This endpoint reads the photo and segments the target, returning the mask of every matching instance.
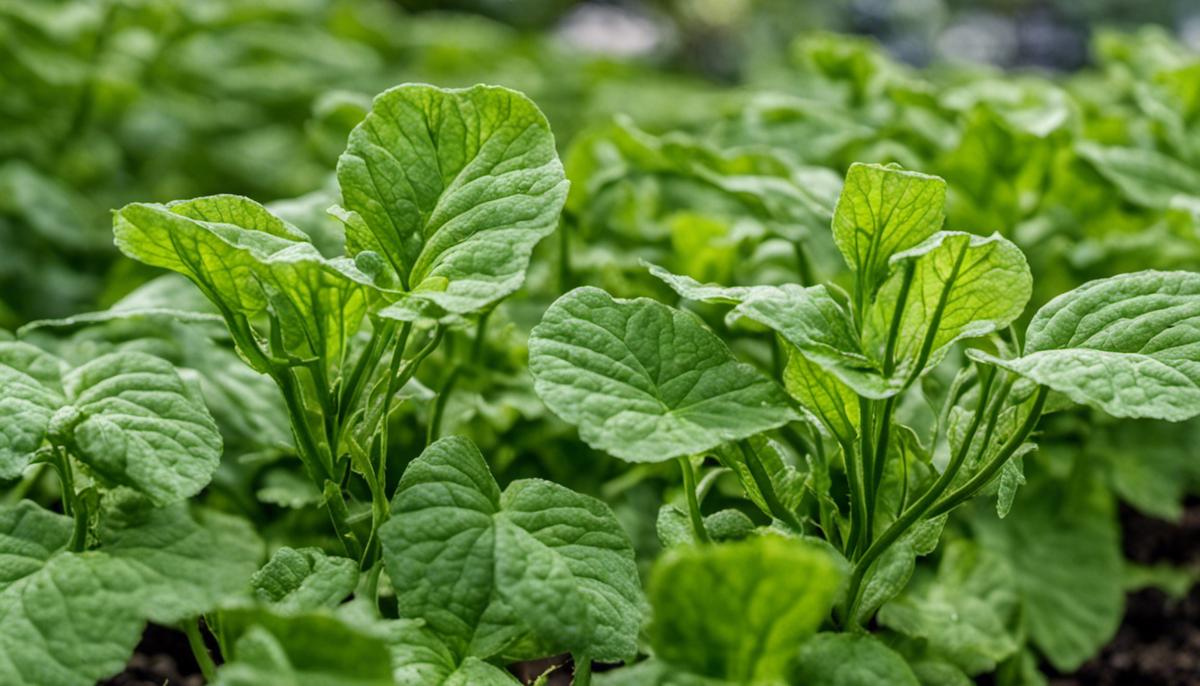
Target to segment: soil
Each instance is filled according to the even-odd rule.
[[[1127,595],[1126,615],[1116,636],[1102,652],[1071,675],[1054,676],[1051,680],[1051,686],[1200,686],[1200,585],[1194,585],[1186,599],[1173,599],[1157,589],[1142,590]],[[1131,560],[1144,564],[1168,562],[1175,565],[1200,567],[1200,500],[1190,500],[1180,523],[1174,524],[1146,517],[1124,507],[1121,514],[1125,553]]]
[[[1194,586],[1186,598],[1176,600],[1153,588],[1128,594],[1126,615],[1116,637],[1101,653],[1070,675],[1055,674],[1047,665],[1051,686],[1200,686],[1200,585]],[[1184,517],[1177,524],[1146,517],[1124,506],[1121,513],[1125,553],[1129,559],[1143,564],[1166,563],[1200,568],[1200,499],[1192,499],[1186,505]],[[200,686],[204,683],[182,632],[151,624],[124,672],[103,682],[99,686]],[[512,664],[510,671],[528,685],[554,665],[561,665],[549,675],[548,686],[568,686],[572,671],[569,656]],[[596,671],[603,671],[604,666],[596,665]]]

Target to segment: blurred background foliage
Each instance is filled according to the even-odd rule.
[[[614,2],[555,0],[0,0],[0,329],[97,310],[104,316],[45,323],[21,330],[70,359],[85,359],[119,346],[150,350],[182,366],[202,387],[225,433],[227,459],[207,497],[210,504],[247,514],[294,545],[297,530],[323,541],[324,520],[289,454],[287,426],[272,387],[240,364],[220,329],[120,312],[205,306],[185,284],[117,257],[108,212],[130,201],[167,201],[215,193],[250,195],[312,235],[323,252],[340,252],[341,235],[324,210],[337,201],[331,175],[349,131],[364,115],[372,94],[407,80],[454,87],[489,82],[523,90],[549,115],[573,186],[560,232],[541,244],[526,290],[491,314],[481,354],[471,355],[473,326],[453,334],[436,364],[405,392],[413,399],[395,420],[391,475],[420,450],[431,388],[453,388],[442,433],[470,433],[503,480],[535,474],[605,497],[616,506],[647,564],[657,548],[654,523],[661,492],[678,493],[671,465],[625,467],[588,449],[541,405],[526,371],[526,334],[557,294],[584,282],[626,297],[645,294],[678,302],[640,263],[644,259],[695,278],[730,285],[839,279],[844,271],[827,229],[842,175],[851,161],[890,162],[945,177],[949,184],[948,228],[1008,235],[1029,255],[1037,290],[1028,311],[1085,280],[1140,269],[1200,269],[1200,7],[1186,0],[991,0],[838,0],[669,0]],[[1048,426],[1044,456],[1027,462],[1033,492],[1053,487],[1078,506],[1076,546],[1103,554],[1079,557],[1095,584],[1074,591],[1109,599],[1081,620],[1074,646],[1037,645],[1056,667],[1071,669],[1105,643],[1120,620],[1122,573],[1115,505],[1118,499],[1155,518],[1178,519],[1186,496],[1200,489],[1197,424],[1153,430],[1134,422],[1084,420],[1076,413],[1058,416]],[[765,366],[777,365],[768,336],[751,328],[725,332],[737,351]],[[734,478],[714,479],[712,501],[738,493]],[[1015,528],[1040,515],[1017,502]],[[719,312],[696,306],[717,331],[726,331]],[[944,392],[934,374],[925,390],[932,399]],[[915,407],[906,421],[930,421]]]

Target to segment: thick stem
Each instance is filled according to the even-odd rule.
[[[874,537],[873,525],[876,496],[876,484],[873,476],[875,472],[874,463],[874,453],[872,448],[870,435],[873,422],[873,408],[872,401],[859,397],[859,414],[860,418],[859,435],[859,451],[862,473],[861,477],[863,485],[864,508],[865,512],[861,526],[861,538],[859,544],[859,548],[870,545]]]
[[[324,482],[323,495],[334,529],[348,556],[352,559],[360,561],[363,559],[363,548],[349,522],[350,517],[348,508],[339,483],[331,479]]]
[[[590,686],[591,682],[592,665],[590,656],[583,654],[573,656],[574,662],[574,672],[572,686]]]
[[[855,624],[861,586],[864,576],[874,561],[923,517],[951,484],[965,460],[984,417],[995,369],[987,368],[987,372],[981,371],[981,381],[977,410],[962,443],[952,457],[946,468],[932,486],[911,506],[900,515],[876,541],[872,542],[853,568],[847,596],[848,609],[846,615],[847,623]]]
[[[677,459],[680,465],[683,478],[683,485],[687,501],[688,511],[695,538],[699,543],[706,544],[711,542],[704,524],[697,495],[696,479],[689,456],[682,456]]]
[[[847,557],[851,557],[856,553],[861,541],[864,523],[866,519],[866,500],[860,476],[859,464],[855,457],[858,453],[850,443],[840,443],[850,494],[850,524],[843,552]]]
[[[187,638],[190,649],[200,669],[206,683],[215,683],[217,676],[216,666],[204,640],[199,627],[199,618],[193,618],[183,621],[181,627]]]

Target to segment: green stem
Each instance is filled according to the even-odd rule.
[[[206,683],[214,683],[217,677],[215,664],[210,654],[199,628],[199,618],[191,618],[183,622],[181,627],[187,638],[189,646],[197,662]]]
[[[342,388],[338,400],[338,414],[339,422],[344,422],[357,402],[371,372],[377,364],[384,348],[391,340],[397,324],[396,320],[384,320],[374,328],[367,346],[358,359],[346,383]],[[407,321],[404,325],[406,331],[412,327]]]
[[[45,464],[38,464],[26,471],[21,480],[11,489],[5,493],[3,500],[3,504],[14,504],[24,498],[28,493],[40,479],[44,472]]]
[[[850,493],[850,524],[843,551],[847,557],[854,556],[860,544],[863,524],[866,518],[866,500],[863,489],[858,462],[856,458],[857,453],[852,444],[845,442],[840,442]]]
[[[1042,414],[1049,389],[1045,386],[1039,386],[1033,405],[1023,424],[998,453],[996,457],[981,469],[964,484],[935,505],[930,512],[931,517],[950,511],[975,495],[977,491],[987,484],[1020,447],[1035,427]]]
[[[590,686],[591,682],[592,665],[591,657],[585,654],[574,656],[574,672],[572,686]]]
[[[870,522],[877,507],[878,493],[883,481],[890,439],[890,426],[897,396],[892,396],[884,400],[879,417],[879,428],[875,445],[875,451],[872,463],[872,473],[870,477],[873,485],[872,490],[872,501],[867,505],[870,518],[868,525],[868,543],[873,529]]]
[[[865,574],[875,560],[922,518],[951,484],[965,460],[984,417],[995,369],[988,368],[988,372],[981,372],[981,382],[977,410],[962,443],[934,484],[911,506],[902,513],[883,533],[878,539],[872,542],[853,568],[847,596],[848,609],[846,615],[847,622],[854,626],[862,582]]]
[[[747,440],[743,439],[738,444],[750,470],[752,476],[772,516],[786,523],[798,532],[803,531],[803,526],[795,514],[786,507],[779,499],[773,483],[757,454]]]
[[[682,456],[678,458],[683,478],[683,484],[687,501],[689,515],[695,537],[700,544],[707,544],[711,542],[704,524],[697,495],[696,480],[690,457]]]
[[[859,397],[860,424],[859,429],[859,451],[862,474],[864,505],[865,512],[861,527],[861,537],[858,547],[869,546],[874,536],[873,528],[874,510],[876,499],[876,484],[873,476],[875,472],[874,463],[874,454],[872,449],[870,435],[873,422],[873,405],[871,400]]]
[[[478,321],[474,341],[466,364],[456,364],[452,369],[438,392],[434,407],[427,428],[426,445],[430,444],[439,437],[445,408],[458,380],[466,367],[476,367],[482,357],[487,325],[492,309],[481,315]]]
[[[363,557],[363,548],[351,526],[349,511],[339,482],[331,480],[326,480],[322,489],[325,502],[336,534],[343,545],[348,557],[355,560],[362,561]]]

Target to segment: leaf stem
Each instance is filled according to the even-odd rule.
[[[750,470],[752,476],[772,516],[786,523],[798,532],[803,531],[803,526],[795,514],[788,509],[780,500],[772,482],[756,452],[746,439],[742,439],[738,444]]]
[[[859,430],[859,451],[862,473],[861,477],[863,485],[862,496],[864,500],[864,515],[860,530],[860,538],[856,547],[860,548],[870,545],[874,535],[873,528],[876,484],[873,477],[875,472],[874,463],[874,454],[871,443],[870,435],[873,422],[873,401],[859,397],[859,406],[860,423]]]
[[[201,633],[199,626],[200,618],[196,617],[182,621],[181,627],[187,638],[190,649],[197,662],[206,683],[214,683],[217,677],[216,666]]]
[[[697,495],[696,480],[690,456],[682,456],[677,459],[680,465],[683,478],[683,485],[687,501],[689,515],[695,537],[699,543],[708,545],[711,541],[704,524]]]
[[[574,670],[572,686],[590,686],[591,683],[592,663],[591,657],[585,654],[574,655]]]

